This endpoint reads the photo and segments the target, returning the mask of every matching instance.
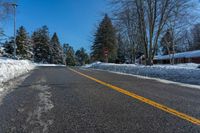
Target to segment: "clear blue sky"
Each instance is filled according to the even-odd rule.
[[[92,35],[95,31],[95,27],[103,16],[103,14],[108,12],[107,0],[18,0],[19,5],[17,9],[17,27],[22,25],[26,28],[29,33],[32,33],[36,29],[44,25],[46,25],[49,27],[51,35],[55,32],[57,32],[59,36],[61,43],[68,43],[72,45],[76,49],[82,47],[86,48],[89,51],[92,39]],[[12,35],[13,33],[12,27],[13,27],[11,18],[4,25],[4,29],[7,34]]]

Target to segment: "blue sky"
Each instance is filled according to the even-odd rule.
[[[105,13],[109,12],[109,8],[106,0],[18,0],[17,17],[17,27],[22,25],[26,28],[29,33],[32,33],[36,29],[44,25],[46,25],[49,27],[51,35],[55,32],[57,32],[59,36],[61,43],[68,43],[72,45],[76,49],[81,47],[85,47],[89,51],[92,39],[92,35],[95,31],[95,27],[101,19]],[[8,35],[12,35],[13,31],[12,27],[13,27],[11,18],[3,25],[5,31]]]

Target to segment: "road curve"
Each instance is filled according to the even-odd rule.
[[[113,89],[112,86],[122,89],[127,92],[154,102],[170,109],[172,109],[196,120],[200,120],[200,90],[191,88],[177,86],[177,85],[161,83],[153,80],[147,80],[129,76],[94,70],[73,69],[74,71],[64,67],[38,67],[36,70],[32,71],[30,75],[19,85],[15,87],[13,91],[6,95],[2,100],[0,107],[0,133],[48,133],[89,132],[94,133],[111,132],[115,133],[119,132],[128,133],[132,132],[143,133],[200,133],[200,126],[191,121],[166,111],[147,103],[142,100],[130,96]],[[97,82],[87,77],[92,77],[102,82]]]

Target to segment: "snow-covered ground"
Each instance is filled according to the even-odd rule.
[[[84,68],[92,68],[97,69],[110,71],[115,72],[125,73],[129,74],[138,75],[149,77],[164,79],[177,82],[186,83],[196,85],[200,85],[200,68],[198,68],[199,64],[189,63],[185,64],[171,65],[159,65],[149,66],[130,64],[118,64],[106,63],[97,62],[84,66]]]
[[[200,57],[200,50],[197,50],[193,51],[189,51],[185,52],[177,53],[173,55],[166,55],[156,56],[155,59],[158,60],[163,60],[168,59],[173,56],[174,56],[175,60],[177,58],[193,58]]]
[[[0,105],[1,103],[2,97],[8,93],[10,91],[12,91],[12,88],[15,87],[23,81],[28,75],[25,75],[19,78],[17,78],[15,82],[6,82],[12,79],[22,75],[29,72],[31,70],[35,68],[35,66],[31,61],[25,60],[14,60],[6,58],[0,57]]]
[[[20,76],[27,73],[37,67],[55,66],[64,66],[64,65],[46,64],[42,64],[32,63],[31,61],[27,60],[15,60],[7,58],[1,57],[0,58],[0,96],[5,93],[5,92],[9,90],[9,88],[13,88],[8,86],[13,86],[8,84],[10,83],[5,83],[8,81],[12,79]],[[20,78],[20,81],[24,80],[26,77],[26,75],[25,75],[21,77],[17,79],[16,80],[17,83]]]
[[[54,66],[58,66],[65,67],[65,65],[61,65],[53,64],[42,64],[34,63],[35,66],[41,67],[45,66],[43,67]]]
[[[65,66],[63,65],[47,64],[42,64],[32,63],[31,61],[25,60],[15,60],[7,58],[1,57],[0,58],[0,86],[3,82],[7,82],[9,80],[19,76],[28,72],[36,67],[41,66]]]
[[[2,83],[7,82],[9,80],[19,76],[26,73],[35,68],[35,66],[31,61],[25,60],[14,60],[6,58],[0,57],[0,92],[1,90]]]

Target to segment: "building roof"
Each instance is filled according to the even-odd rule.
[[[179,53],[174,54],[174,58],[191,58],[200,57],[200,50],[195,50],[197,51],[191,51]],[[168,55],[162,55],[164,56],[158,55],[160,56],[155,56],[155,58],[153,59],[158,60],[165,60],[170,58],[170,56]]]

